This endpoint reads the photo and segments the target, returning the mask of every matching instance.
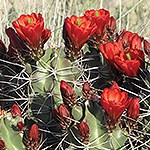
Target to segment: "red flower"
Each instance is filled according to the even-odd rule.
[[[88,18],[92,19],[96,24],[98,28],[97,29],[95,34],[97,35],[95,36],[99,36],[103,35],[106,30],[106,28],[109,22],[110,15],[109,11],[105,10],[106,9],[101,9],[97,10],[91,9],[93,10],[87,10],[84,15]]]
[[[30,129],[29,132],[29,137],[30,141],[37,142],[38,142],[39,136],[40,135],[37,124],[33,124]]]
[[[135,120],[138,118],[139,114],[140,107],[139,100],[138,98],[131,98],[131,101],[129,106],[127,110],[127,116],[132,119]],[[135,122],[133,121],[131,120],[131,122]]]
[[[144,40],[144,50],[146,54],[150,57],[150,43],[146,40]]]
[[[96,23],[97,27],[97,29],[94,35],[93,34],[93,39],[90,41],[94,43],[92,44],[96,44],[96,45],[105,41],[106,42],[110,41],[108,40],[114,41],[115,37],[115,36],[114,32],[115,34],[116,24],[116,19],[115,21],[114,17],[110,17],[110,15],[109,11],[105,10],[106,9],[101,9],[97,10],[91,9],[93,10],[87,10],[84,15],[88,18],[92,20],[92,21]]]
[[[122,46],[120,42],[109,42],[105,44],[100,44],[99,47],[100,52],[101,52],[107,61],[111,64],[115,63],[114,62],[114,56],[117,55],[123,51],[123,50]]]
[[[125,50],[127,50],[131,48],[132,49],[142,50],[142,44],[143,38],[138,35],[137,33],[133,33],[129,31],[123,30],[119,37],[118,36],[118,41],[121,41],[123,46]]]
[[[73,56],[77,56],[76,55],[80,54],[80,50],[84,44],[95,32],[97,28],[96,24],[94,23],[90,20],[85,17],[86,16],[78,17],[73,15],[69,18],[67,17],[64,22],[63,35],[63,37],[65,41],[65,45],[71,52],[69,53]]]
[[[41,41],[42,45],[41,43],[42,49],[44,45],[50,37],[51,35],[51,31],[50,30],[46,28],[46,29],[43,30],[41,37]]]
[[[132,44],[129,46],[133,49],[142,50],[142,44],[143,38],[142,38],[137,34],[135,32],[133,36],[130,44]]]
[[[115,55],[114,58],[114,64],[117,69],[124,74],[131,77],[134,76],[136,76],[138,73],[140,67],[142,67],[142,60],[144,60],[144,55],[142,51],[140,50],[141,51],[137,50],[130,49],[126,52],[118,54],[120,55]]]
[[[119,40],[118,42],[109,42],[105,44],[100,44],[99,47],[100,52],[102,53],[105,58],[110,64],[115,66],[117,70],[118,70],[122,73],[128,76],[132,77],[137,75],[140,67],[142,68],[143,66],[144,54],[142,50],[140,50],[136,49],[136,48],[139,48],[139,45],[134,42],[132,42],[132,43],[131,47],[135,48],[135,49],[134,49],[130,48],[130,45],[127,44],[130,44],[126,41],[131,40],[125,37],[127,36],[124,36],[124,41]],[[132,41],[135,41],[135,40],[137,37],[135,34],[134,38],[136,38]]]
[[[21,117],[21,111],[17,104],[13,104],[13,106],[11,108],[11,113],[13,117],[17,117],[17,116]]]
[[[1,141],[0,139],[0,150],[4,150],[5,148],[5,144],[2,139]]]
[[[71,107],[75,105],[76,103],[76,96],[74,91],[71,85],[70,85],[66,82],[63,80],[62,80],[60,85],[60,89],[64,104],[70,106]]]
[[[63,130],[65,130],[70,126],[71,122],[70,117],[70,113],[64,104],[61,104],[61,105],[53,110],[52,113],[54,119],[60,126]]]
[[[121,89],[120,91],[119,87],[115,81],[112,86],[110,87],[112,88],[106,88],[104,89],[102,94],[101,97],[101,101],[100,101],[102,106],[104,109],[108,117],[108,121],[110,125],[115,126],[125,109],[127,108],[129,104],[128,95],[126,92],[121,92]]]
[[[12,23],[18,34],[22,39],[29,43],[30,46],[34,48],[38,48],[39,46],[44,44],[46,40],[48,40],[51,34],[51,31],[47,29],[44,29],[44,20],[41,14],[35,15],[37,14],[33,13],[30,15],[26,15],[24,14],[20,16],[17,20],[12,22]]]
[[[114,33],[114,32],[116,28],[116,22],[115,18],[111,16],[109,19],[108,26],[107,25],[107,30],[112,33]]]
[[[86,122],[82,121],[77,125],[77,126],[80,136],[81,140],[83,141],[87,141],[88,143],[89,139],[89,128]]]

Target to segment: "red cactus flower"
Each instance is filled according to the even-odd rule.
[[[13,106],[11,108],[11,113],[13,117],[17,117],[17,116],[21,117],[21,111],[17,104],[13,104]]]
[[[133,33],[129,31],[123,30],[119,36],[118,39],[118,41],[121,41],[123,46],[126,51],[127,48],[127,50],[131,48],[131,49],[135,49],[142,50],[142,44],[143,38],[138,35],[137,33]]]
[[[106,30],[106,26],[108,25],[109,21],[110,15],[109,11],[105,10],[106,9],[101,9],[97,10],[91,9],[93,10],[87,10],[84,15],[88,18],[92,19],[96,24],[98,28],[97,29],[95,34],[98,36],[101,36]]]
[[[40,134],[38,128],[37,124],[33,124],[30,129],[29,132],[29,136],[28,134],[30,141],[37,142],[38,142]]]
[[[18,34],[21,38],[27,42],[28,42],[31,47],[36,48],[40,46],[41,45],[43,45],[43,41],[45,44],[45,40],[48,40],[51,34],[51,31],[47,29],[44,29],[44,20],[41,14],[36,15],[35,13],[30,14],[32,15],[27,14],[27,15],[24,14],[20,16],[17,20],[12,22],[13,26],[16,30]]]
[[[65,130],[70,126],[71,122],[70,117],[70,113],[64,104],[61,104],[60,106],[56,108],[52,111],[52,115],[54,119],[60,126],[63,130]]]
[[[46,29],[43,30],[41,37],[41,41],[42,45],[41,43],[42,49],[44,45],[50,37],[51,35],[51,31],[50,30],[46,28]]]
[[[81,140],[84,141],[89,141],[89,128],[86,122],[82,121],[77,125],[77,126],[80,136]]]
[[[123,45],[124,49],[129,49],[130,47],[131,40],[133,36],[132,32],[126,31],[127,30],[122,30],[122,31],[118,38],[118,41],[121,41],[122,45]]]
[[[115,55],[114,58],[114,64],[117,69],[124,74],[131,77],[133,76],[137,76],[138,72],[140,67],[142,67],[142,60],[144,60],[144,53],[140,50],[141,51],[137,50],[129,49],[129,50],[123,53],[118,54],[120,55]]]
[[[0,150],[4,150],[5,148],[5,144],[2,139],[1,141],[0,139]]]
[[[129,104],[128,95],[126,92],[121,92],[121,89],[120,91],[119,87],[115,81],[112,86],[110,88],[106,88],[104,89],[102,94],[101,97],[101,101],[100,99],[101,104],[105,111],[109,120],[108,119],[109,124],[112,124],[110,125],[115,126],[125,109],[127,108]]]
[[[144,50],[146,54],[150,57],[150,43],[146,40],[144,40]]]
[[[111,65],[115,66],[117,70],[118,70],[122,73],[126,75],[131,77],[133,76],[137,76],[140,67],[142,68],[143,66],[144,54],[142,50],[140,50],[136,49],[138,47],[139,49],[139,45],[132,42],[132,45],[131,45],[134,49],[130,48],[130,44],[128,47],[126,44],[128,44],[128,42],[126,41],[131,40],[125,37],[127,36],[124,36],[124,41],[125,42],[121,41],[122,39],[117,42],[109,42],[105,44],[100,44],[99,47],[100,52],[102,53],[105,58]],[[135,35],[134,37],[136,38]],[[123,44],[121,43],[123,42]],[[123,45],[124,43],[125,45]],[[124,46],[126,45],[126,47]]]
[[[138,33],[137,35],[135,32],[133,36],[130,44],[132,44],[129,46],[133,49],[142,50],[142,44],[143,38],[138,35]]]
[[[63,33],[63,37],[65,41],[65,46],[70,50],[70,54],[73,56],[78,56],[79,53],[80,55],[80,50],[84,44],[95,32],[97,28],[96,24],[94,23],[90,20],[85,17],[86,16],[79,17],[72,15],[74,16],[68,17],[66,18],[64,22]]]
[[[73,87],[63,80],[62,80],[60,84],[60,89],[64,104],[65,104],[71,107],[75,105],[76,103],[76,98],[75,91],[74,93]]]
[[[114,64],[114,56],[119,54],[119,53],[123,52],[123,50],[122,46],[120,42],[109,42],[105,44],[100,44],[99,47],[100,52],[102,53],[105,58],[110,64]]]
[[[116,28],[116,21],[114,17],[112,15],[109,19],[108,26],[107,27],[108,31],[110,31],[111,33],[115,33],[114,32]]]
[[[93,44],[97,44],[96,45],[105,41],[106,42],[108,42],[110,40],[114,40],[115,34],[114,34],[116,27],[116,19],[115,21],[114,17],[110,17],[110,15],[109,11],[105,10],[106,9],[101,9],[97,10],[91,9],[93,10],[87,10],[84,15],[88,18],[92,20],[92,21],[96,23],[97,27],[97,29],[94,35],[93,34],[93,38],[92,40]]]
[[[140,108],[139,99],[137,98],[131,98],[131,101],[129,106],[127,110],[127,116],[132,119],[134,120],[138,120],[137,119],[139,115],[139,112]],[[133,121],[131,120],[131,122],[135,122]]]

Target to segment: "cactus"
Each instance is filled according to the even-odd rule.
[[[5,145],[8,149],[16,150],[17,149],[24,150],[25,148],[25,147],[22,140],[23,136],[22,138],[22,133],[18,134],[18,132],[15,132],[13,129],[13,127],[17,127],[17,123],[19,122],[23,122],[23,118],[19,117],[18,117],[14,119],[11,114],[12,113],[8,113],[4,111],[2,111],[1,119],[0,132],[1,130],[0,135],[1,139],[4,141]]]
[[[142,47],[143,38],[138,35],[138,34],[123,30],[120,35],[116,30],[116,21],[106,9],[89,10],[81,17],[72,16],[65,19],[63,29],[63,36],[65,48],[57,48],[51,47],[45,50],[44,45],[51,35],[51,31],[44,27],[44,20],[41,14],[23,15],[13,22],[14,29],[10,28],[6,29],[6,33],[10,39],[10,43],[7,49],[4,43],[0,40],[0,50],[1,92],[0,97],[2,100],[2,104],[0,112],[0,139],[6,144],[2,149],[14,150],[21,150],[26,149],[30,150],[41,149],[88,149],[92,150],[99,149],[108,149],[112,150],[132,148],[138,149],[142,143],[144,148],[148,149],[148,133],[149,127],[145,124],[149,124],[149,116],[143,117],[145,112],[148,115],[149,99],[150,74],[148,68],[150,64],[143,59],[149,55],[149,41],[144,42],[144,46]]]

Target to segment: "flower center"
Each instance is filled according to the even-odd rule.
[[[97,11],[95,11],[95,15],[98,17],[99,16],[99,12]]]
[[[32,18],[28,18],[28,22],[30,25],[33,21]]]
[[[131,59],[131,54],[129,53],[127,53],[126,56],[130,61]]]
[[[82,20],[78,19],[77,18],[76,23],[79,27],[80,26],[82,22]]]

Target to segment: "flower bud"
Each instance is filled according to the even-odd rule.
[[[97,99],[97,98],[94,94],[94,93],[91,89],[88,83],[89,82],[85,82],[83,85],[83,86],[82,90],[83,98],[87,100],[91,100],[96,101]]]
[[[7,50],[5,45],[2,41],[1,39],[0,41],[0,57],[1,59],[5,59],[6,57],[6,52]]]
[[[22,122],[18,122],[17,125],[17,126],[20,131],[24,130],[24,124]]]
[[[0,139],[0,150],[4,150],[5,148],[5,144],[2,139],[1,141]]]
[[[29,61],[33,59],[32,56],[33,58],[32,53],[32,49],[27,46],[26,42],[18,36],[18,35],[13,28],[10,27],[5,30],[7,35],[9,38],[10,43],[8,47],[8,50],[7,54],[10,61],[17,63],[22,64],[24,59],[27,61]]]
[[[66,82],[63,80],[62,80],[60,85],[60,89],[64,104],[71,107],[75,105],[76,103],[76,96],[74,91],[71,85],[70,85]]]
[[[70,113],[64,104],[61,104],[59,107],[55,108],[52,112],[53,119],[58,123],[63,130],[65,130],[70,126],[71,122],[70,117]]]
[[[11,113],[13,117],[21,117],[21,111],[17,104],[14,104],[11,109]]]
[[[40,135],[37,124],[33,124],[30,129],[29,133],[29,137],[30,141],[37,142],[38,142],[39,136]]]
[[[87,98],[90,97],[90,87],[88,83],[89,82],[85,82],[82,89],[83,97],[84,95],[85,99],[89,99]]]
[[[129,106],[127,110],[127,116],[132,119],[131,120],[131,121],[129,122],[134,123],[134,121],[136,121],[139,115],[140,106],[139,101],[139,99],[137,98],[131,98],[131,101]]]
[[[89,132],[89,128],[86,122],[82,121],[77,125],[77,126],[80,136],[81,141],[88,142],[89,142],[89,137],[90,139],[89,135],[90,133]]]
[[[146,40],[144,40],[144,50],[146,54],[150,57],[150,43]]]

